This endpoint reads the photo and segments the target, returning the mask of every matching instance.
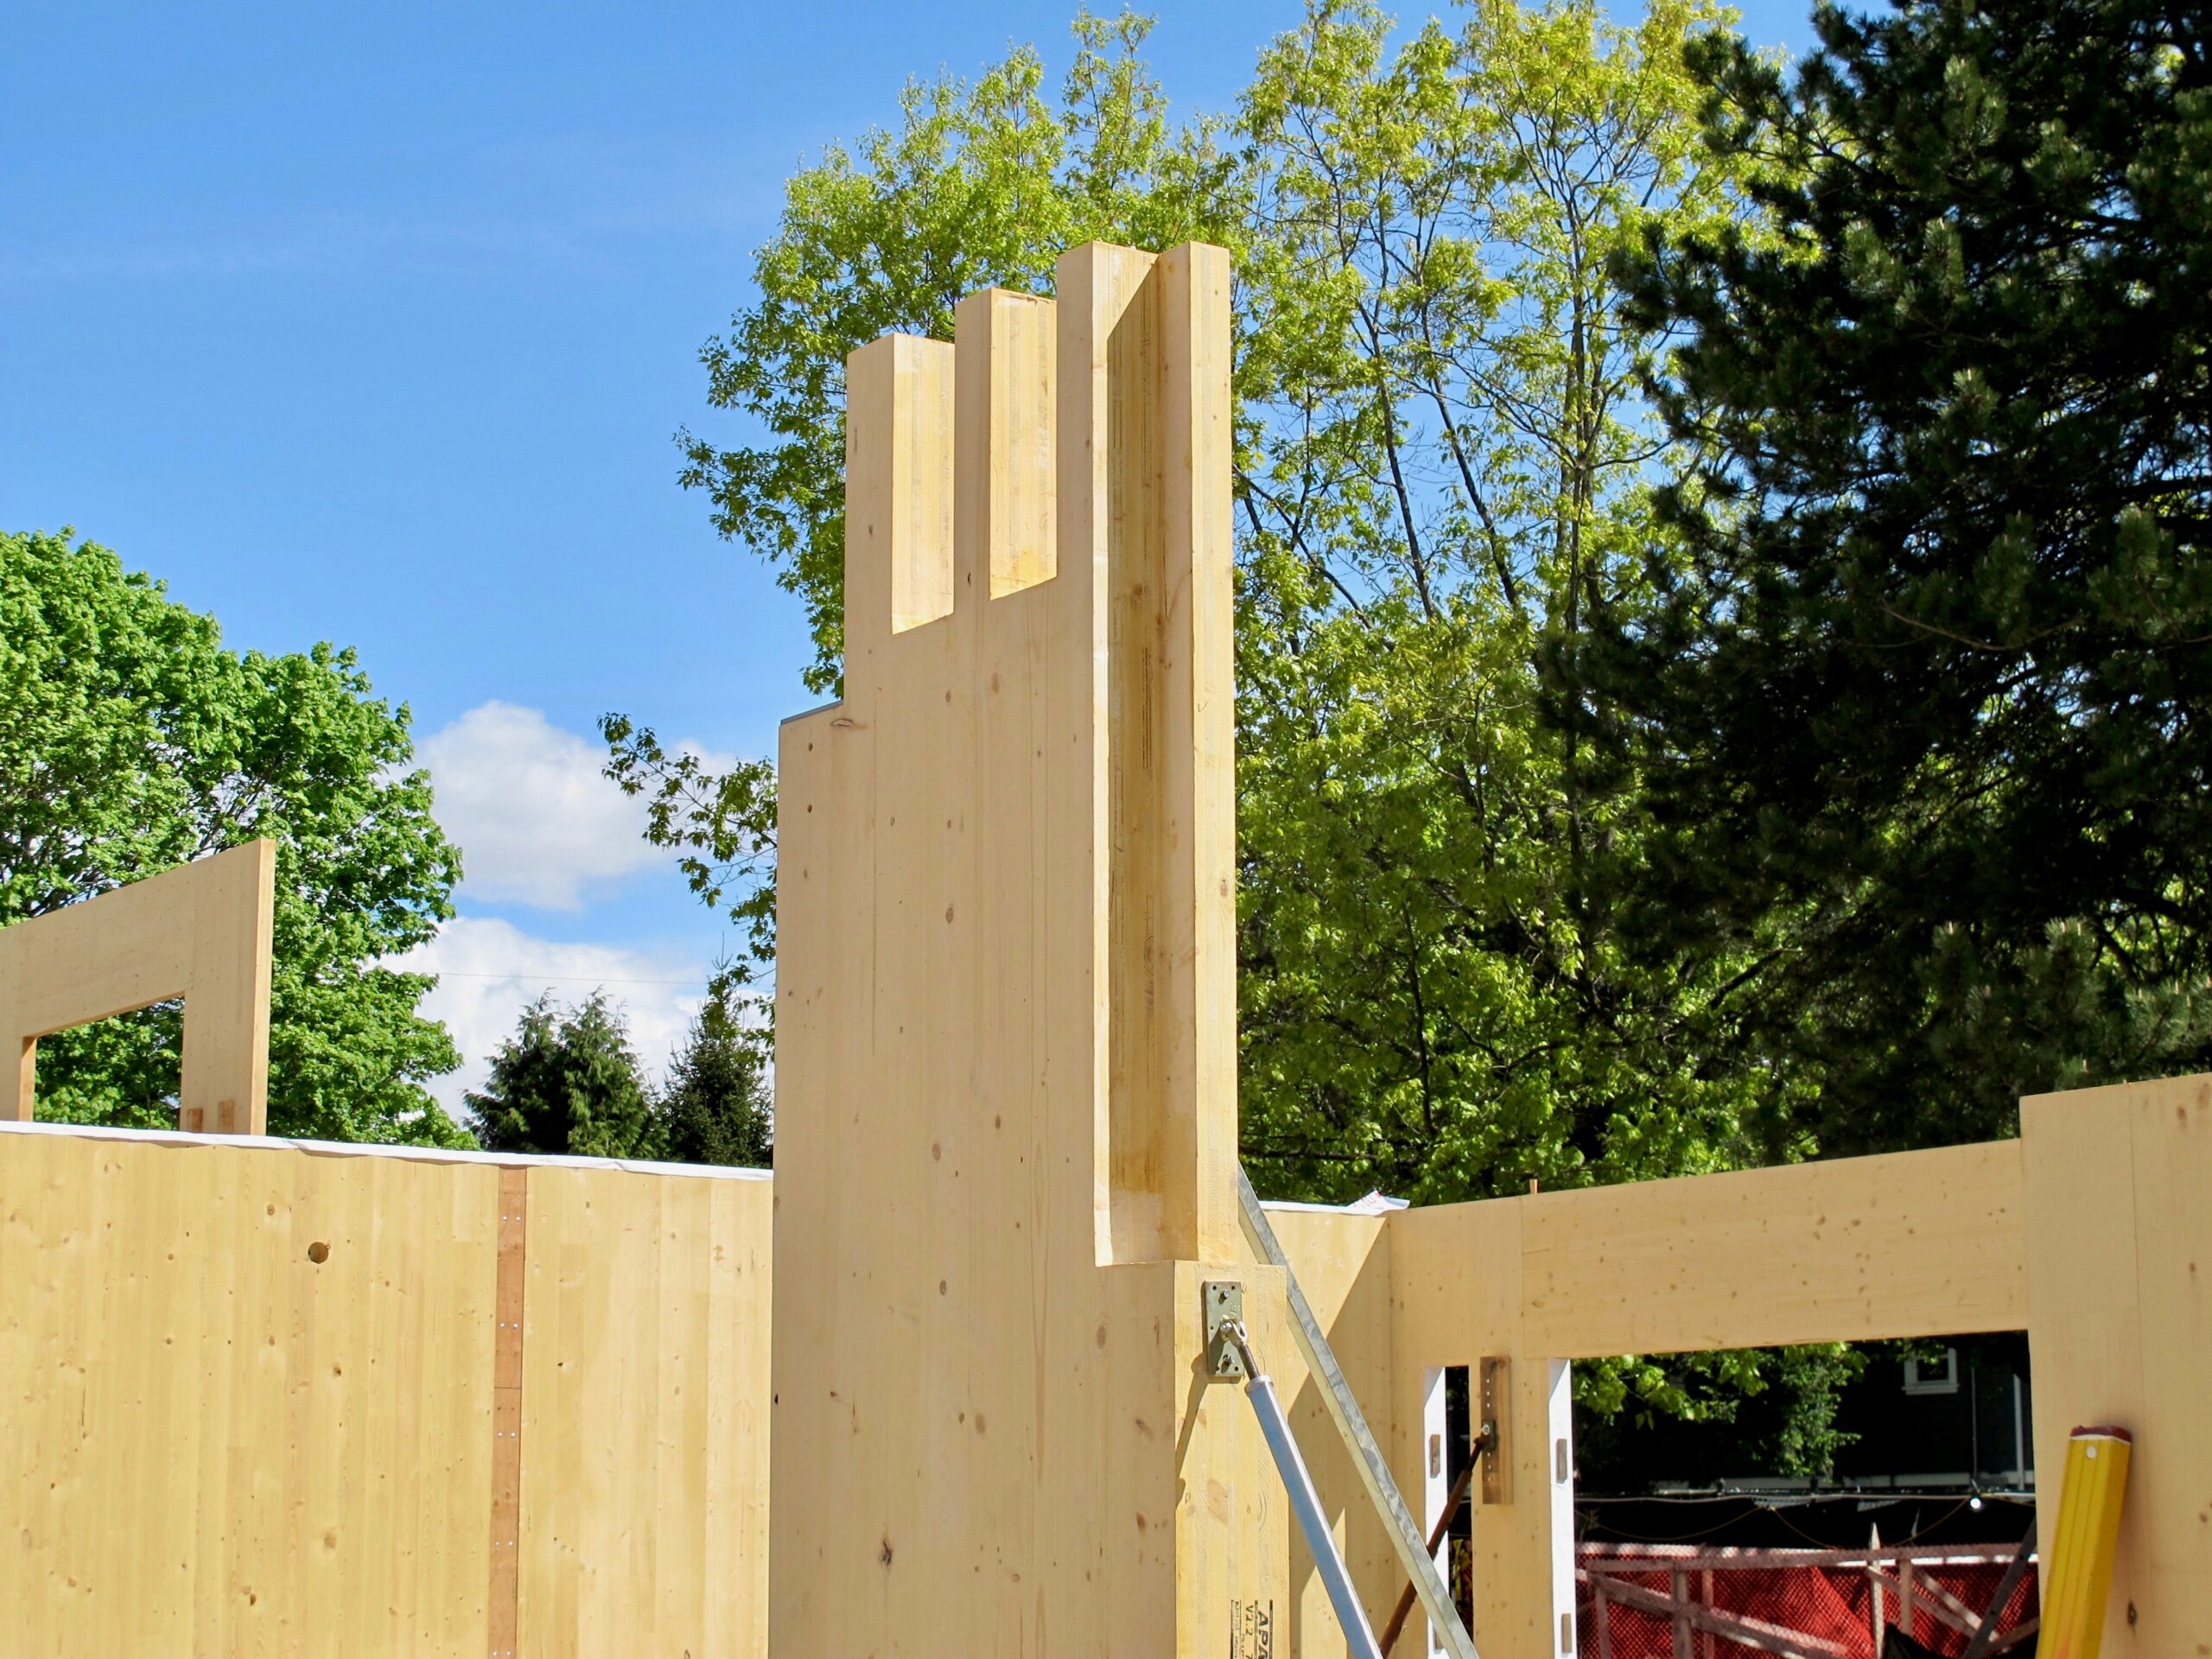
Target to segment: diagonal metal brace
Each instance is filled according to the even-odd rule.
[[[1474,1644],[1357,1402],[1262,1211],[1255,1189],[1240,1165],[1238,1173],[1241,1215],[1246,1236],[1261,1260],[1284,1269],[1294,1336],[1310,1374],[1321,1384],[1321,1401],[1351,1454],[1354,1468],[1389,1536],[1445,1652],[1453,1659],[1478,1659]]]

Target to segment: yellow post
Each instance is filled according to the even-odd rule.
[[[2098,1659],[2112,1580],[2126,1484],[2132,1452],[2132,1436],[2117,1427],[2076,1427],[2069,1441],[2058,1519],[2044,1580],[2038,1649],[2048,1659]]]

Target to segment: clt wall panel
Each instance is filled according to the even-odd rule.
[[[1388,1216],[1332,1210],[1270,1205],[1268,1220],[1379,1445],[1390,1448],[1393,1410]],[[1405,1580],[1389,1538],[1365,1493],[1349,1453],[1297,1349],[1287,1337],[1262,1359],[1273,1376],[1370,1623],[1379,1632]],[[1301,1534],[1287,1519],[1292,1599],[1287,1618],[1288,1651],[1306,1659],[1341,1659],[1347,1647]]]
[[[2212,1077],[2199,1077],[2035,1097],[2022,1103],[2029,1224],[2030,1329],[2038,1470],[2062,1471],[2068,1437],[2075,1426],[2117,1426],[2135,1437],[2102,1649],[2105,1655],[2199,1656],[2212,1652]],[[2044,1546],[2051,1543],[2060,1493],[2055,1479],[2037,1491],[2038,1523]]]
[[[1243,1264],[1236,1221],[1228,257],[1198,246],[1154,255],[1091,245],[1060,261],[1054,302],[991,290],[960,302],[950,344],[895,336],[868,344],[849,359],[843,701],[783,726],[777,1036],[779,1085],[771,1631],[779,1653],[849,1656],[1028,1654],[1122,1659],[1274,1651],[1287,1599],[1287,1510],[1246,1400],[1199,1371],[1205,1279],[1241,1279],[1255,1344],[1276,1363],[1284,1351],[1279,1272]]]
[[[525,1162],[24,1125],[0,1131],[0,1596],[10,1620],[0,1651],[41,1655],[471,1655],[505,1645],[537,1656],[613,1652],[758,1659],[766,1647],[771,1190],[758,1176],[554,1160]],[[2118,1422],[2139,1439],[2109,1637],[2186,1654],[2212,1624],[2212,1437],[2203,1427],[2202,1378],[2212,1363],[2212,1080],[2190,1079],[2027,1102],[2022,1142],[1599,1192],[1368,1215],[1275,1209],[1273,1221],[1410,1500],[1436,1497],[1426,1443],[1436,1368],[1510,1358],[1508,1497],[1477,1509],[1477,1638],[1491,1659],[1554,1651],[1560,1610],[1550,1568],[1565,1520],[1553,1477],[1558,1360],[1578,1354],[2027,1325],[2034,1345],[2044,1467],[2075,1421]],[[1378,1620],[1399,1587],[1395,1567],[1255,1268],[1243,1268],[1256,1325],[1363,1597]],[[1173,1361],[1095,1347],[1159,1297],[1109,1307],[1072,1368],[1127,1410],[1106,1461],[1127,1472],[1180,1413],[1241,1412],[1233,1390],[1161,1393],[1196,1361],[1191,1332],[1157,1326]],[[501,1185],[521,1177],[528,1227],[504,1234],[522,1283],[518,1555],[501,1623],[493,1562]],[[1232,1491],[1273,1491],[1272,1471],[1243,1455],[1179,1491],[1118,1489],[1149,1529],[1180,1531]],[[1281,1650],[1321,1656],[1343,1643],[1295,1544]],[[979,1490],[932,1480],[915,1523],[955,1525]],[[1181,1264],[1163,1306],[1194,1306],[1198,1267]],[[1166,1268],[1116,1269],[1134,1294]],[[1217,1607],[1237,1584],[1234,1569],[1198,1599]],[[1272,1500],[1260,1506],[1272,1535],[1291,1524]]]
[[[1484,1659],[1540,1659],[1556,1651],[1560,1616],[1573,1610],[1571,1589],[1557,1583],[1554,1541],[1572,1526],[1571,1488],[1552,1479],[1553,1395],[1546,1351],[1524,1340],[1524,1224],[1529,1199],[1506,1199],[1413,1209],[1390,1217],[1397,1478],[1417,1514],[1432,1522],[1445,1497],[1446,1458],[1431,1456],[1430,1437],[1444,1430],[1439,1372],[1446,1366],[1478,1367],[1485,1357],[1508,1359],[1502,1411],[1503,1502],[1476,1502],[1470,1514],[1474,1565],[1474,1640]]]
[[[512,1160],[29,1126],[0,1131],[0,1654],[131,1659],[194,1655],[486,1656],[625,1654],[755,1659],[765,1651],[770,1183],[752,1174],[543,1160]],[[527,1210],[527,1227],[504,1230],[521,1289],[518,1413],[496,1413],[503,1178]],[[497,1436],[519,1427],[518,1505],[495,1494]],[[495,1571],[493,1548],[513,1536],[514,1564]]]
[[[519,1651],[535,1659],[619,1654],[698,1659],[755,1659],[766,1650],[770,1187],[766,1180],[654,1174],[567,1166],[530,1169],[524,1374]]]
[[[260,1135],[265,1128],[275,843],[261,838],[0,930],[0,1121],[31,1122],[34,1116],[38,1038],[171,998],[183,998],[180,1124],[186,1128]]]
[[[484,1652],[495,1170],[257,1148],[21,1132],[0,1137],[0,1605],[8,1609],[12,1652],[157,1659],[181,1654],[479,1656]]]
[[[1574,1357],[2018,1330],[2026,1325],[2022,1160],[2017,1141],[1582,1190],[1509,1200],[1523,1210],[1526,1340],[1532,1353]]]

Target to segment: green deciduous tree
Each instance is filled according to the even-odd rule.
[[[1455,33],[1434,22],[1390,52],[1388,19],[1366,5],[1327,5],[1266,52],[1243,109],[1253,179],[1239,385],[1247,426],[1239,652],[1244,912],[1245,1133],[1249,1153],[1310,1191],[1348,1197],[1372,1184],[1430,1199],[1679,1173],[1741,1161],[1759,1145],[1751,1121],[1776,1110],[1777,1079],[1729,1063],[1735,959],[1637,963],[1622,950],[1623,887],[1645,828],[1635,768],[1594,754],[1578,719],[1545,717],[1542,666],[1605,618],[1646,603],[1650,468],[1668,453],[1639,383],[1665,340],[1624,319],[1609,257],[1652,221],[1683,228],[1726,223],[1741,210],[1738,172],[1698,143],[1681,47],[1724,14],[1662,0],[1637,29],[1613,27],[1586,5],[1534,10],[1482,0]]]
[[[1085,16],[1077,22],[1079,52],[1057,99],[1047,92],[1039,54],[1022,48],[969,85],[948,79],[905,88],[898,130],[869,131],[854,149],[836,144],[790,181],[779,230],[755,260],[760,299],[702,349],[711,406],[744,413],[766,431],[761,442],[728,450],[685,430],[683,485],[709,493],[717,529],[765,557],[805,609],[817,652],[804,681],[815,691],[834,690],[841,673],[843,537],[843,377],[846,355],[882,334],[902,331],[950,338],[953,306],[968,293],[992,284],[1048,294],[1059,252],[1090,238],[1159,247],[1198,236],[1231,237],[1236,219],[1218,206],[1231,165],[1207,134],[1171,130],[1164,99],[1135,55],[1147,26],[1133,16],[1109,22]],[[678,851],[694,889],[709,906],[726,906],[743,927],[756,960],[772,955],[774,785],[772,766],[755,760],[721,773],[662,745],[653,729],[616,713],[601,722],[612,753],[607,775],[649,804],[652,838]],[[735,984],[751,976],[742,961],[729,970]]]
[[[182,607],[104,548],[63,535],[0,533],[0,922],[34,916],[257,836],[277,842],[269,1109],[272,1132],[337,1139],[466,1143],[422,1085],[458,1063],[445,1030],[416,1011],[433,980],[378,964],[435,934],[459,874],[458,856],[433,819],[428,774],[405,769],[413,752],[408,713],[375,698],[352,652],[325,645],[280,658],[225,651],[214,620]],[[174,1122],[181,1023],[174,1007],[124,1016],[41,1041],[40,1115],[66,1120],[155,1125]]]
[[[1705,231],[1748,213],[1749,161],[1702,145],[1682,46],[1729,16],[1700,0],[1662,0],[1637,29],[1612,26],[1592,6],[1484,1],[1402,38],[1371,5],[1323,3],[1265,52],[1234,119],[1176,128],[1136,57],[1143,24],[1079,20],[1077,63],[1057,100],[1026,50],[976,79],[908,88],[899,125],[801,171],[754,271],[760,295],[704,353],[712,402],[750,415],[767,436],[729,451],[687,433],[687,484],[711,493],[718,527],[768,560],[806,605],[818,652],[810,683],[834,689],[840,647],[843,356],[887,329],[948,334],[954,301],[990,283],[1048,294],[1058,251],[1090,236],[1156,247],[1200,236],[1236,254],[1241,1026],[1244,1150],[1264,1191],[1344,1198],[1376,1185],[1427,1200],[1681,1173],[1811,1150],[1789,1133],[1797,1080],[1735,1041],[1738,990],[1758,963],[1749,949],[1654,959],[1629,949],[1637,869],[1649,829],[1637,754],[1601,735],[1570,688],[1581,639],[1651,605],[1652,476],[1675,451],[1643,388],[1667,334],[1629,318],[1610,261],[1650,224]],[[611,773],[661,804],[655,836],[689,852],[702,890],[734,889],[772,848],[772,780],[763,766],[733,779],[705,775],[613,716]],[[1820,1397],[1819,1363],[1732,1357],[1591,1369],[1592,1401],[1688,1414],[1722,1409],[1773,1376],[1794,1399]],[[1810,1464],[1825,1454],[1811,1431],[1793,1437]]]
[[[1617,971],[1605,870],[1635,810],[1632,780],[1589,764],[1539,716],[1536,676],[1549,640],[1587,628],[1595,608],[1637,602],[1655,435],[1638,378],[1661,342],[1624,323],[1606,261],[1649,218],[1702,225],[1736,209],[1736,175],[1698,143],[1681,44],[1723,13],[1663,3],[1639,30],[1616,29],[1580,5],[1532,12],[1494,2],[1389,50],[1389,20],[1364,4],[1325,5],[1267,52],[1237,120],[1176,130],[1135,57],[1143,24],[1080,20],[1077,62],[1056,101],[1025,50],[978,79],[908,88],[901,125],[801,172],[755,273],[762,296],[705,349],[711,402],[751,413],[769,438],[727,452],[687,434],[688,484],[711,492],[719,526],[772,561],[814,620],[817,688],[835,686],[840,645],[843,354],[890,328],[945,334],[958,296],[990,283],[1048,292],[1058,251],[1092,235],[1152,245],[1205,235],[1239,251],[1240,690],[1249,1150],[1281,1187],[1347,1195],[1377,1183],[1432,1198],[1701,1166],[1736,1157],[1742,1083],[1697,1074],[1686,1039],[1732,966],[1694,986],[1662,972],[1631,986]],[[692,853],[701,889],[720,897],[772,842],[772,780],[765,765],[712,777],[615,715],[611,771],[658,806],[653,834]]]
[[[2212,62],[2200,9],[2124,0],[1913,0],[1881,16],[1817,11],[1821,49],[1790,79],[1722,38],[1695,49],[1715,155],[1763,161],[1764,242],[1726,226],[1656,226],[1625,266],[1638,323],[1687,335],[1661,388],[1672,431],[1707,458],[1663,502],[1676,549],[1661,575],[1665,597],[1605,652],[1624,745],[1649,750],[1662,836],[1646,897],[1651,953],[1762,959],[1749,1027],[1759,1046],[1818,1077],[1808,1126],[1827,1151],[1875,1149],[2009,1134],[2020,1093],[2204,1066],[2212,1055]]]
[[[662,1127],[641,1076],[623,1015],[596,990],[579,1007],[563,1007],[548,993],[524,1008],[515,1034],[503,1043],[493,1058],[486,1088],[465,1096],[479,1139],[485,1147],[496,1151],[617,1158],[658,1158],[664,1146]]]

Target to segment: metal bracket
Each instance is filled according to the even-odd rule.
[[[1511,1502],[1510,1465],[1506,1430],[1510,1412],[1511,1362],[1509,1357],[1495,1357],[1481,1358],[1478,1368],[1478,1398],[1475,1405],[1484,1439],[1480,1478],[1480,1499],[1484,1505],[1503,1504]]]
[[[1249,1375],[1236,1344],[1229,1340],[1224,1327],[1230,1324],[1242,1325],[1243,1313],[1242,1283],[1235,1281],[1205,1281],[1202,1285],[1206,1374],[1211,1381],[1243,1381]]]

